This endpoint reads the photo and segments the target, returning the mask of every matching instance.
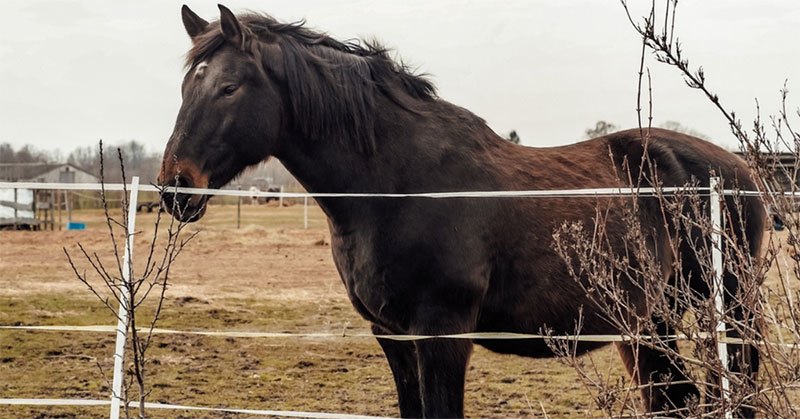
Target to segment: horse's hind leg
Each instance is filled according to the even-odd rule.
[[[669,357],[665,352],[670,350],[678,352],[676,341],[669,341],[663,350],[654,349],[643,346],[626,343],[618,343],[617,348],[629,373],[640,387],[645,409],[649,412],[657,412],[673,410],[684,408],[690,399],[699,400],[699,392],[696,386],[690,382],[684,373],[685,368],[682,362],[674,357]],[[665,324],[659,321],[657,328],[659,335],[670,335],[673,331]],[[681,416],[681,412],[676,412],[677,416]],[[666,416],[675,416],[670,414]]]
[[[728,344],[729,369],[733,373],[742,374],[741,381],[746,388],[734,390],[748,394],[753,394],[760,363],[758,347],[748,344]],[[730,273],[726,273],[724,279],[725,287],[727,291],[725,306],[732,310],[734,320],[745,328],[750,329],[746,334],[755,334],[757,340],[760,334],[754,319],[755,315],[752,305],[748,308],[743,296],[736,277]],[[737,417],[748,418],[755,417],[756,411],[749,407],[741,407],[733,414]],[[727,336],[733,338],[741,338],[742,336],[737,328],[728,325]],[[737,297],[731,298],[735,291]]]
[[[379,338],[377,339],[385,354],[393,375],[398,395],[400,413],[401,417],[411,417],[415,418],[422,417],[422,404],[420,396],[420,390],[416,350],[414,342]],[[377,335],[385,335],[392,334],[377,325],[372,325],[372,332]]]

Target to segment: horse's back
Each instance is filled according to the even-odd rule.
[[[540,148],[513,146],[505,150],[501,164],[533,175],[534,182],[526,186],[536,186],[540,189],[569,189],[601,187],[628,186],[630,176],[637,176],[644,155],[653,163],[664,186],[682,186],[691,180],[707,185],[711,171],[729,181],[739,180],[742,186],[754,187],[747,164],[739,156],[712,143],[683,133],[657,128],[624,130],[573,144],[558,147]]]

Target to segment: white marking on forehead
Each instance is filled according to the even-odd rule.
[[[197,76],[201,76],[203,75],[205,70],[208,66],[208,63],[204,61],[203,61],[196,66],[195,75]]]

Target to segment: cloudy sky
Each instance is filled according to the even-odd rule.
[[[432,75],[444,99],[473,110],[501,135],[515,128],[526,145],[552,146],[581,140],[585,129],[601,119],[629,128],[637,124],[635,109],[640,43],[617,0],[414,0],[392,1],[364,0],[233,0],[226,3],[231,9],[263,11],[287,21],[305,18],[311,26],[341,38],[377,38],[394,49],[405,61]],[[179,88],[182,75],[182,58],[190,43],[181,25],[179,2],[149,0],[136,2],[23,0],[3,2],[3,23],[0,27],[0,142],[66,150],[96,143],[100,138],[112,142],[137,139],[153,150],[161,150],[170,133],[180,102]],[[679,2],[677,31],[691,64],[704,66],[708,81],[726,103],[747,121],[755,112],[754,99],[758,97],[765,112],[777,110],[780,89],[787,78],[791,89],[800,85],[800,1],[703,0]],[[648,58],[653,77],[654,125],[673,120],[712,137],[715,142],[733,147],[734,142],[722,117],[696,92],[684,87],[678,73]],[[189,6],[206,19],[217,19],[216,2],[189,1]],[[650,1],[630,0],[639,16],[646,13]],[[800,94],[795,97],[793,108],[800,104]]]

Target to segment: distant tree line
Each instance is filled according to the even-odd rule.
[[[0,143],[0,163],[46,163],[52,161],[54,156],[49,153],[38,150],[28,144],[18,149],[14,149],[12,145],[8,143]]]
[[[118,149],[122,152],[124,167],[128,179],[135,175],[140,177],[140,182],[144,184],[156,183],[162,159],[162,152],[149,152],[142,143],[132,140],[127,142],[104,144],[103,151],[103,159],[105,163],[105,180],[111,183],[120,182],[122,177],[119,164]],[[59,150],[44,151],[28,145],[17,148],[8,143],[0,143],[0,164],[6,163],[69,163],[99,177],[100,169],[99,145],[79,147],[68,153],[65,157]],[[245,170],[232,187],[241,186],[247,188],[254,185],[264,189],[270,186],[284,186],[287,191],[302,191],[302,187],[284,167],[275,158]]]
[[[148,152],[144,145],[134,140],[122,143],[114,144],[104,144],[103,151],[103,159],[105,163],[105,179],[111,182],[116,182],[121,180],[122,175],[119,162],[119,151],[121,151],[127,179],[134,175],[139,176],[142,183],[156,183],[162,160],[162,152]],[[100,161],[99,146],[87,146],[75,149],[68,155],[66,162],[82,168],[94,174],[99,174],[100,168]]]
[[[147,151],[144,145],[134,140],[125,142],[103,145],[103,156],[105,163],[105,179],[109,182],[120,182],[122,177],[118,155],[118,149],[122,151],[123,161],[127,177],[140,176],[142,183],[155,183],[161,163],[161,153]],[[17,149],[9,143],[0,143],[0,163],[67,163],[72,164],[92,174],[100,176],[100,162],[99,145],[79,147],[70,152],[65,159],[61,151],[43,151],[29,145],[25,145]]]

